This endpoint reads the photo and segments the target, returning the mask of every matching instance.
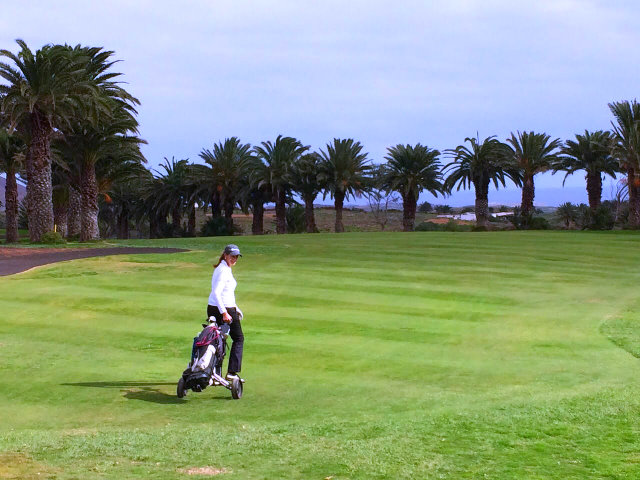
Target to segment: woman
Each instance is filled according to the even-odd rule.
[[[218,326],[224,323],[229,324],[232,343],[228,362],[227,379],[233,379],[241,370],[244,337],[241,326],[242,312],[236,305],[234,293],[237,283],[232,274],[232,268],[236,263],[241,254],[237,245],[229,244],[225,248],[216,265],[212,277],[212,287],[208,302],[207,313],[208,317],[215,317]]]

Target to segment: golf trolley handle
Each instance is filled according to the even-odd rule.
[[[201,325],[204,327],[210,326],[212,325],[216,326],[223,336],[229,336],[230,328],[230,324],[226,323],[222,323],[221,325],[218,325],[215,319],[216,318],[212,316],[208,318],[206,322]]]
[[[230,331],[230,325],[226,323],[224,323],[218,327],[223,336],[228,336]]]

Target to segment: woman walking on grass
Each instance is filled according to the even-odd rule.
[[[221,255],[212,275],[212,287],[208,302],[207,317],[214,317],[218,325],[225,323],[229,324],[232,343],[229,358],[226,380],[234,379],[241,370],[244,338],[241,326],[241,322],[243,315],[241,311],[237,306],[235,300],[235,290],[237,283],[232,274],[232,268],[236,263],[241,254],[237,245],[229,244],[225,248]]]

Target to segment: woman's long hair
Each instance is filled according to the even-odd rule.
[[[225,256],[224,252],[223,252],[220,257],[217,263],[217,264],[214,265],[214,268],[217,268],[224,259],[224,254]]]

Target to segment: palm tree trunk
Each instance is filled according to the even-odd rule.
[[[212,213],[212,217],[215,218],[222,216],[222,214],[220,196],[219,192],[215,191],[211,196],[211,200],[210,198]]]
[[[261,199],[253,202],[252,205],[252,235],[262,235],[264,232],[263,228],[264,210],[264,205]]]
[[[6,172],[5,199],[6,229],[6,243],[14,243],[18,242],[18,224],[17,220],[18,214],[18,200],[17,185],[15,173],[12,169]]]
[[[587,173],[586,178],[586,185],[588,196],[589,205],[592,212],[595,212],[598,207],[600,206],[602,193],[602,178],[600,172],[595,172],[593,173]]]
[[[117,217],[117,237],[120,239],[129,239],[129,211],[125,203],[122,208]]]
[[[68,204],[64,203],[59,205],[54,205],[54,223],[57,232],[64,237],[66,237],[68,232],[68,224],[67,226],[68,218]]]
[[[489,222],[488,192],[489,190],[489,175],[487,174],[478,179],[478,184],[474,183],[474,187],[476,192],[475,204],[476,226],[481,227],[488,228]]]
[[[29,233],[31,242],[39,242],[44,233],[52,231],[54,223],[53,215],[51,161],[50,143],[53,130],[48,121],[36,112],[32,116],[32,135],[28,153],[26,157],[28,182],[27,183],[27,192]]]
[[[232,218],[235,202],[229,196],[225,196],[224,209],[225,219],[228,227],[231,232],[233,231],[233,216]]]
[[[172,210],[171,214],[173,235],[176,236],[178,235],[181,227],[181,210],[180,206],[175,206]]]
[[[633,168],[628,168],[628,176],[627,181],[629,196],[629,218],[628,223],[631,228],[640,228],[640,172],[636,172]]]
[[[276,203],[275,207],[276,219],[276,234],[286,234],[286,198],[284,189],[278,189],[276,196]]]
[[[157,215],[153,212],[150,212],[149,217],[149,236],[151,239],[160,238],[159,225],[158,219]]]
[[[488,197],[480,198],[476,197],[475,204],[476,226],[481,227],[488,228],[489,222],[489,216]]]
[[[413,231],[414,227],[416,211],[417,203],[417,199],[415,194],[412,190],[407,193],[402,195],[403,199],[403,231]]]
[[[157,238],[164,238],[165,232],[167,232],[168,228],[167,219],[166,215],[164,213],[156,216],[157,226],[157,230],[158,234]]]
[[[318,231],[315,221],[315,217],[313,203],[315,199],[316,195],[314,194],[304,194],[305,210],[306,233],[317,233]]]
[[[80,241],[96,240],[100,238],[98,223],[98,189],[94,163],[90,161],[81,163],[81,183],[80,187],[81,199],[81,224]]]
[[[190,207],[188,221],[188,236],[191,237],[195,237],[196,235],[196,209],[194,204],[191,204]]]
[[[81,194],[76,188],[70,185],[69,188],[69,207],[67,215],[67,236],[72,237],[79,236],[81,229]]]
[[[335,232],[340,233],[344,232],[344,228],[342,220],[343,212],[343,207],[345,195],[344,192],[336,191],[335,194],[335,210],[336,214],[335,225]]]
[[[535,195],[535,191],[534,180],[533,175],[525,174],[522,189],[522,196],[521,211],[523,216],[527,216],[533,213],[533,204]]]

